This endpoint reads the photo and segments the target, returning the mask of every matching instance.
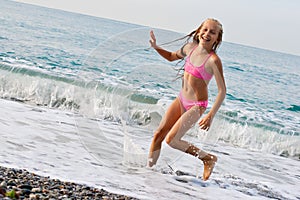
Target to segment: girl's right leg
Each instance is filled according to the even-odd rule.
[[[180,117],[184,111],[181,104],[179,99],[177,98],[176,98],[167,110],[163,118],[160,123],[159,127],[158,128],[155,132],[152,141],[149,152],[148,161],[148,166],[151,167],[156,164],[160,154],[161,145],[162,143],[169,131]]]

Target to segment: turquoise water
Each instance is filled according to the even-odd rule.
[[[149,49],[148,38],[149,27],[55,10],[6,1],[1,1],[4,6],[0,15],[1,25],[0,69],[2,73],[0,81],[0,97],[6,99],[61,109],[66,109],[85,114],[90,113],[87,104],[91,103],[91,97],[98,105],[88,105],[97,110],[107,110],[100,113],[94,112],[92,117],[99,118],[120,119],[120,113],[110,113],[114,99],[121,94],[126,99],[130,98],[134,102],[138,102],[146,104],[156,104],[160,102],[167,102],[175,98],[180,88],[180,80],[175,81],[177,73],[175,69],[181,67],[183,63],[169,63],[163,60],[153,50]],[[283,139],[288,140],[299,139],[300,131],[300,89],[299,85],[300,71],[300,57],[231,43],[224,41],[218,52],[223,62],[225,75],[228,91],[224,104],[220,110],[219,117],[228,121],[228,128],[236,125],[243,126],[247,133],[259,130],[260,134],[275,134],[294,136]],[[161,30],[156,30],[157,38],[163,43],[177,38],[183,34]],[[217,92],[214,82],[211,83],[210,107]],[[281,149],[277,154],[285,152],[292,156],[298,156],[300,147],[292,147],[298,149],[292,154],[289,149]],[[181,46],[183,42],[165,48],[175,49]],[[146,112],[150,113],[155,111],[134,110],[128,112]],[[141,121],[146,120],[142,118],[133,120]],[[229,137],[227,142],[232,142]],[[124,102],[128,100],[119,100]]]

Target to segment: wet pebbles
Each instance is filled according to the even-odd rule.
[[[122,195],[114,194],[108,192],[102,189],[87,186],[87,185],[70,182],[64,182],[57,179],[52,179],[49,177],[45,177],[41,176],[31,173],[25,170],[1,167],[0,165],[0,199],[28,199],[37,200],[41,199],[46,200],[57,200],[61,199],[65,200],[69,199],[72,200],[83,199],[81,200],[87,199],[92,200],[96,199],[103,200],[131,200],[136,198],[134,198]]]

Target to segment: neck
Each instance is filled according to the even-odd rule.
[[[196,51],[200,54],[208,54],[212,51],[212,47],[206,47],[200,44],[196,47]]]

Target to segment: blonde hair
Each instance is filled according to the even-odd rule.
[[[219,28],[219,33],[217,41],[213,46],[212,49],[216,52],[217,49],[220,45],[222,41],[223,33],[223,29],[222,25],[217,19],[211,18],[207,18],[206,20],[202,22],[202,23],[198,28],[187,35],[185,36],[172,41],[161,44],[159,45],[161,46],[171,44],[171,43],[179,41],[187,38],[186,43],[188,43],[191,37],[192,39],[193,37],[193,41],[199,43],[199,40],[197,34],[198,34],[205,23],[206,22],[210,20],[216,22],[218,24]]]
[[[199,43],[199,39],[197,35],[200,31],[205,23],[205,22],[210,21],[216,22],[218,24],[219,28],[219,32],[217,42],[215,43],[214,44],[212,48],[215,52],[220,45],[222,41],[223,33],[223,28],[221,23],[216,19],[212,18],[209,18],[207,19],[203,22],[202,23],[197,29],[193,31],[189,34],[186,36],[184,37],[188,37],[188,41],[191,37],[193,37],[193,41],[197,42],[198,43]]]
[[[207,18],[206,20],[202,22],[200,26],[195,30],[193,31],[189,34],[185,36],[167,43],[161,44],[162,45],[170,44],[171,43],[182,40],[187,38],[186,42],[187,44],[192,37],[193,39],[193,41],[197,43],[199,43],[199,39],[197,35],[198,34],[205,23],[206,22],[210,20],[217,23],[219,27],[219,31],[217,41],[213,44],[212,49],[215,53],[219,47],[222,41],[223,33],[223,28],[221,23],[217,20],[213,18]],[[178,72],[175,80],[182,77],[183,75],[184,74],[180,74],[180,71],[184,70],[184,66],[180,67],[182,68],[177,69]],[[175,65],[177,66],[183,59],[183,58]],[[183,45],[182,49],[184,47]]]

